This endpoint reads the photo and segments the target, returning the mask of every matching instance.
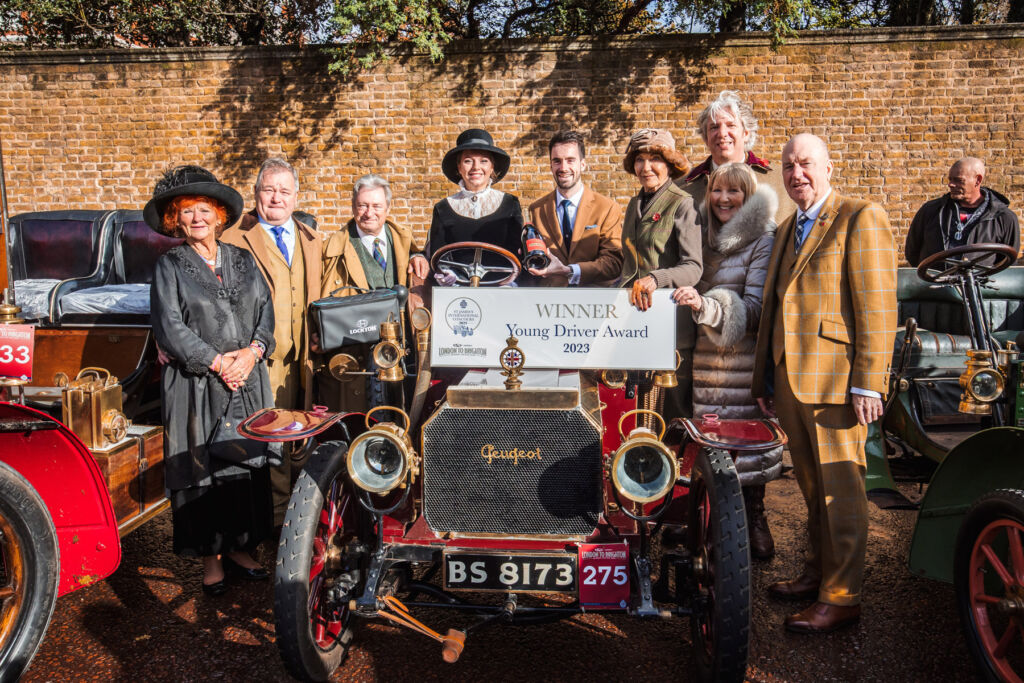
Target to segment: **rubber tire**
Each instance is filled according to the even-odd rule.
[[[691,616],[691,636],[698,679],[702,681],[741,682],[745,679],[749,649],[751,614],[750,570],[751,564],[749,542],[743,495],[732,458],[723,450],[702,448],[696,458],[691,477],[687,531],[687,546],[695,557],[706,556],[712,577],[707,587],[702,587],[701,592],[713,592],[715,598],[707,614]],[[703,500],[706,489],[710,511],[706,535],[702,540],[699,507]],[[712,642],[707,653],[703,623],[709,623]]]
[[[28,481],[7,464],[0,462],[0,514],[10,525],[21,549],[23,560],[23,574],[26,579],[24,602],[9,636],[0,645],[0,682],[17,681],[29,665],[44,637],[56,602],[59,584],[59,547],[53,522],[42,499]]]
[[[972,505],[960,527],[956,539],[954,561],[954,584],[958,611],[969,649],[984,679],[988,681],[1001,681],[979,637],[971,606],[969,583],[971,557],[977,538],[990,523],[1002,519],[1014,520],[1024,526],[1024,491],[1016,489],[999,489],[983,495]],[[1018,675],[1024,674],[1019,670]]]
[[[313,636],[308,605],[310,584],[309,578],[314,539],[325,495],[334,480],[344,475],[347,444],[341,441],[329,441],[316,448],[296,481],[283,524],[276,562],[274,603],[277,643],[286,668],[294,678],[310,681],[326,681],[345,659],[353,638],[352,624],[347,624],[338,637],[341,642],[325,650],[318,646]]]

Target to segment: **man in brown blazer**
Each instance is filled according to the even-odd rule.
[[[542,270],[530,269],[530,273],[539,278],[542,286],[610,286],[620,274],[622,263],[621,245],[622,213],[616,202],[593,191],[582,183],[582,172],[586,169],[584,138],[577,131],[562,131],[553,136],[549,143],[550,163],[556,189],[529,206],[530,219],[541,235],[549,249],[550,264]]]
[[[402,285],[410,286],[409,308],[414,308],[422,304],[419,287],[429,274],[429,264],[424,256],[415,249],[411,231],[387,219],[393,193],[388,181],[379,175],[370,174],[359,178],[354,185],[352,196],[353,217],[345,226],[328,237],[323,252],[324,264],[319,296],[348,296],[365,290]],[[321,372],[318,377],[318,400],[337,410],[364,410],[368,407],[364,383],[358,378],[342,383],[337,382],[328,374]],[[365,357],[370,349],[361,344],[358,349],[345,349],[357,356],[361,368],[366,367]]]
[[[222,234],[221,241],[249,250],[270,287],[274,307],[276,348],[267,361],[275,406],[282,408],[309,408],[312,396],[312,367],[309,355],[309,329],[307,313],[308,304],[319,297],[322,277],[322,237],[317,231],[294,219],[299,187],[297,171],[283,158],[269,158],[261,166],[255,185],[255,209],[244,215],[239,223]],[[275,526],[282,523],[294,480],[305,460],[292,458],[270,471],[275,513]]]
[[[765,398],[773,366],[775,410],[786,434],[796,477],[808,507],[808,545],[803,572],[798,578],[773,584],[768,591],[776,597],[817,601],[784,621],[788,630],[809,633],[827,632],[858,621],[868,530],[864,448],[868,424],[881,417],[896,324],[896,248],[886,214],[878,204],[839,195],[829,186],[833,167],[823,140],[803,133],[790,139],[782,154],[783,183],[798,209],[778,229],[764,288],[764,303],[757,339],[753,394]]]

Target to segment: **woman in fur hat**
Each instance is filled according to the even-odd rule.
[[[709,221],[703,231],[703,274],[697,285],[680,287],[672,295],[676,302],[691,309],[692,318],[697,325],[697,338],[693,356],[693,415],[713,413],[722,418],[749,419],[763,417],[762,411],[750,392],[756,337],[762,305],[762,292],[776,227],[773,220],[778,204],[776,193],[766,184],[758,185],[753,173],[744,162],[721,165],[710,174],[704,209]],[[752,555],[759,559],[768,559],[774,555],[774,545],[764,512],[765,483],[780,475],[782,451],[780,447],[767,453],[738,454],[735,460],[745,498]]]
[[[184,166],[169,170],[158,183],[143,213],[148,226],[161,234],[184,238],[184,243],[167,251],[157,262],[151,290],[152,331],[160,348],[171,360],[161,368],[162,414],[165,431],[165,483],[171,494],[174,552],[203,560],[202,590],[211,596],[226,593],[225,568],[232,569],[245,580],[266,580],[270,575],[249,554],[272,532],[272,507],[267,463],[280,457],[279,447],[242,438],[233,430],[238,420],[273,404],[265,358],[274,347],[274,318],[269,289],[250,252],[217,241],[223,229],[238,220],[244,207],[242,197],[199,166]]]
[[[651,296],[656,288],[694,286],[701,277],[701,239],[697,212],[691,196],[682,190],[672,180],[686,174],[689,164],[685,156],[676,150],[674,138],[666,129],[642,129],[632,135],[622,164],[627,172],[636,176],[641,186],[638,194],[631,199],[624,216],[622,238],[623,268],[620,282],[622,287],[632,287],[630,301],[641,310],[647,310],[651,304]],[[677,339],[681,360],[677,373],[678,387],[666,390],[663,416],[667,421],[677,417],[690,415],[690,350],[694,341],[693,324],[684,316],[678,316]]]
[[[481,242],[497,246],[519,257],[523,224],[521,204],[516,196],[497,190],[492,186],[505,176],[510,166],[510,156],[495,145],[490,134],[483,129],[468,129],[458,136],[455,147],[448,151],[442,161],[442,169],[446,177],[458,186],[459,190],[434,206],[428,240],[428,258],[444,246],[457,242]],[[452,273],[442,272],[434,274],[437,281],[444,285],[454,284],[455,278]]]

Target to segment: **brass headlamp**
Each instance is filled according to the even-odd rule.
[[[992,410],[991,404],[1002,395],[1005,383],[1004,376],[993,364],[991,351],[968,349],[967,354],[966,368],[959,378],[959,383],[963,390],[958,407],[960,412],[972,414],[991,414]]]
[[[401,409],[388,406],[379,406],[366,413],[367,431],[354,438],[346,455],[346,463],[349,475],[353,482],[362,489],[377,494],[384,494],[413,482],[419,471],[419,462],[407,431],[410,425],[409,416]],[[370,426],[370,415],[380,410],[395,412],[404,417],[405,423],[402,427],[392,422],[383,422]]]
[[[654,411],[638,409],[625,412],[620,419],[618,429],[623,441],[612,457],[610,472],[612,484],[619,495],[637,503],[649,503],[663,498],[671,492],[679,476],[678,461],[670,450],[661,440],[665,432],[665,420]],[[640,427],[633,429],[627,438],[623,433],[622,426],[625,419],[633,414],[649,414],[657,418],[661,424],[660,433],[656,435],[651,429]]]
[[[401,342],[401,325],[399,321],[394,321],[389,314],[389,319],[380,324],[380,331],[381,339],[374,347],[372,354],[373,359],[378,369],[377,376],[380,381],[389,382],[395,382],[402,381],[405,377],[405,373],[400,364],[405,354],[405,350]]]

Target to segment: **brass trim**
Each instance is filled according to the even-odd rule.
[[[653,433],[643,428],[639,428],[632,431],[629,438],[615,451],[611,459],[609,475],[612,484],[618,494],[636,503],[646,504],[662,499],[667,495],[671,493],[679,477],[679,464],[677,459],[667,446],[658,439],[654,437]],[[652,496],[639,498],[626,493],[617,476],[617,464],[627,451],[638,446],[649,446],[658,450],[669,463],[672,470],[665,489]],[[639,430],[645,433],[635,437],[634,436]]]
[[[576,388],[558,387],[536,387],[522,388],[516,391],[509,391],[502,387],[482,386],[450,386],[447,391],[447,399],[451,407],[475,409],[524,409],[547,410],[571,410],[579,405],[579,392]]]

